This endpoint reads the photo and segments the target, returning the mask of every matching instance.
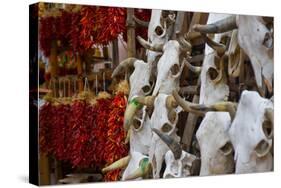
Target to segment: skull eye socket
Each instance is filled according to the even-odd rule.
[[[255,148],[255,151],[258,157],[262,157],[266,156],[269,152],[271,147],[267,141],[263,140],[261,140],[257,145]]]
[[[159,36],[161,36],[164,32],[163,28],[161,26],[157,26],[155,29],[155,33]]]
[[[166,133],[172,130],[172,128],[173,128],[170,124],[166,123],[162,126],[162,129],[161,127],[162,132]]]
[[[133,121],[133,125],[134,129],[136,129],[137,130],[141,128],[141,121],[138,119],[134,119]]]
[[[216,69],[212,67],[210,67],[207,72],[207,73],[209,76],[211,80],[215,80],[218,76],[219,74],[217,70],[218,69]]]
[[[223,154],[227,156],[228,155],[232,153],[233,149],[233,146],[232,145],[229,141],[219,149],[223,152]]]
[[[149,93],[151,88],[150,87],[149,85],[146,85],[142,87],[142,91],[146,94],[148,94]]]
[[[266,118],[262,124],[262,128],[264,133],[266,137],[266,138],[271,139],[273,135],[273,127],[272,123],[268,120]]]
[[[272,34],[270,32],[266,32],[264,37],[263,44],[265,47],[270,49],[273,48],[273,41]]]
[[[180,66],[178,64],[174,64],[171,68],[170,70],[171,70],[172,75],[177,75],[180,70]]]

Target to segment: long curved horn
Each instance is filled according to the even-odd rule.
[[[205,113],[201,111],[194,110],[189,106],[192,106],[193,103],[186,101],[182,98],[181,98],[176,90],[175,89],[172,93],[179,106],[181,106],[185,111],[194,113],[198,115],[203,116],[205,115]]]
[[[134,15],[133,14],[133,18],[136,23],[140,26],[144,27],[148,27],[149,25],[149,23],[150,22],[146,21],[141,20]]]
[[[140,177],[145,178],[147,178],[149,174],[152,169],[152,167],[151,163],[150,163],[148,158],[145,158],[140,161],[139,168],[136,169],[133,173],[128,175],[128,176],[123,179],[126,180],[132,180]]]
[[[180,43],[181,47],[181,51],[186,52],[187,51],[191,51],[192,47],[192,45],[181,35],[180,35],[176,38],[178,38],[178,42]]]
[[[133,99],[138,103],[149,107],[153,107],[154,106],[155,96],[145,96],[147,97],[139,96],[141,97],[137,97]]]
[[[109,171],[113,171],[114,170],[123,168],[127,166],[129,162],[131,157],[129,155],[127,156],[122,158],[118,160],[106,167],[102,169],[102,173],[105,173]]]
[[[218,21],[214,23],[205,25],[196,24],[193,26],[193,30],[202,33],[221,33],[229,31],[237,28],[236,20],[236,16],[234,15]]]
[[[191,65],[184,57],[183,62],[187,67],[189,70],[197,74],[200,74],[202,69],[203,68],[199,66],[195,66]]]
[[[141,37],[139,36],[137,36],[137,39],[138,41],[143,47],[152,51],[161,52],[163,52],[163,45],[156,45],[158,44],[153,45],[148,42]]]
[[[137,59],[133,57],[129,57],[131,58],[128,58],[122,61],[114,70],[111,77],[113,78],[119,74],[121,74],[119,73],[125,69],[129,69],[127,68],[132,67],[134,66],[134,63]]]
[[[129,102],[125,111],[124,120],[124,128],[127,132],[128,131],[133,122],[133,118],[136,113],[140,108],[141,110],[142,104],[140,104],[135,98],[130,101]]]
[[[152,128],[152,131],[156,133],[161,139],[162,141],[166,143],[166,144],[170,149],[173,153],[176,160],[180,159],[182,152],[182,150],[180,144],[178,143],[173,139],[167,135],[164,134],[158,130],[154,128]]]
[[[205,112],[212,111],[225,112],[229,112],[230,116],[231,116],[231,120],[233,120],[235,116],[237,107],[237,103],[229,102],[220,102],[210,105],[195,104],[190,102],[186,101],[180,97],[176,91],[173,91],[173,95],[177,101],[180,106],[185,110],[192,112]]]
[[[209,38],[206,34],[202,33],[201,32],[201,36],[202,36],[204,41],[213,49],[216,51],[217,51],[218,54],[224,54],[226,50],[226,46],[224,44],[218,43]]]

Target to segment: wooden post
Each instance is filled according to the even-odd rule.
[[[79,53],[78,53],[76,57],[77,57],[77,70],[78,82],[78,86],[79,92],[82,92],[83,90],[83,67],[81,57]]]
[[[55,39],[53,42],[52,40],[52,44],[51,46],[49,62],[50,68],[51,78],[55,78],[57,75],[57,42]]]
[[[39,185],[50,185],[50,174],[49,163],[49,159],[46,154],[40,153],[39,168],[39,181],[40,181]]]
[[[114,39],[116,40],[113,40],[112,45],[112,62],[113,68],[112,66],[113,70],[119,63],[119,54],[118,43],[118,39]]]
[[[135,36],[135,22],[133,18],[134,13],[134,9],[132,8],[127,8],[127,18],[126,22],[127,30],[127,43],[128,53],[128,57],[135,57],[136,53],[136,49]]]
[[[198,117],[199,116],[193,113],[189,113],[187,117],[187,119],[184,130],[182,140],[181,142],[185,151],[190,151],[192,142],[192,139],[194,131]],[[198,95],[194,95],[192,102],[194,103],[198,103],[199,101],[199,97]]]

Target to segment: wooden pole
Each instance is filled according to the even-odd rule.
[[[119,54],[118,43],[118,39],[114,39],[116,40],[113,40],[112,45],[112,59],[113,67],[112,66],[113,70],[119,63]]]
[[[83,67],[81,58],[80,54],[77,54],[77,70],[78,82],[78,86],[79,92],[82,92],[83,90]]]
[[[136,49],[135,36],[135,22],[133,18],[134,13],[134,9],[132,8],[128,8],[127,11],[127,18],[126,22],[127,28],[127,43],[128,53],[128,57],[135,57],[136,53]]]
[[[50,53],[49,63],[50,67],[51,78],[55,78],[57,75],[57,41],[55,40],[53,41],[52,42]]]
[[[50,175],[49,160],[48,156],[46,154],[40,153],[39,168],[40,166],[39,171],[39,178],[40,182],[39,185],[50,185]]]

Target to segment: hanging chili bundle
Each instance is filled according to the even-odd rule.
[[[95,44],[100,44],[105,45],[117,38],[119,34],[121,34],[125,32],[126,28],[126,9],[124,8],[110,7],[98,7],[96,11],[96,23],[95,25],[96,35],[93,36]]]
[[[126,138],[126,134],[124,129],[123,128],[124,115],[127,101],[124,95],[125,94],[119,93],[114,98],[111,104],[111,110],[110,115],[107,122],[108,131],[107,132],[107,140],[105,144],[105,153],[104,157],[107,164],[110,164],[119,159],[128,155],[128,146],[124,143]],[[117,181],[119,178],[121,170],[116,170],[109,172],[105,175],[104,180],[107,181]]]

